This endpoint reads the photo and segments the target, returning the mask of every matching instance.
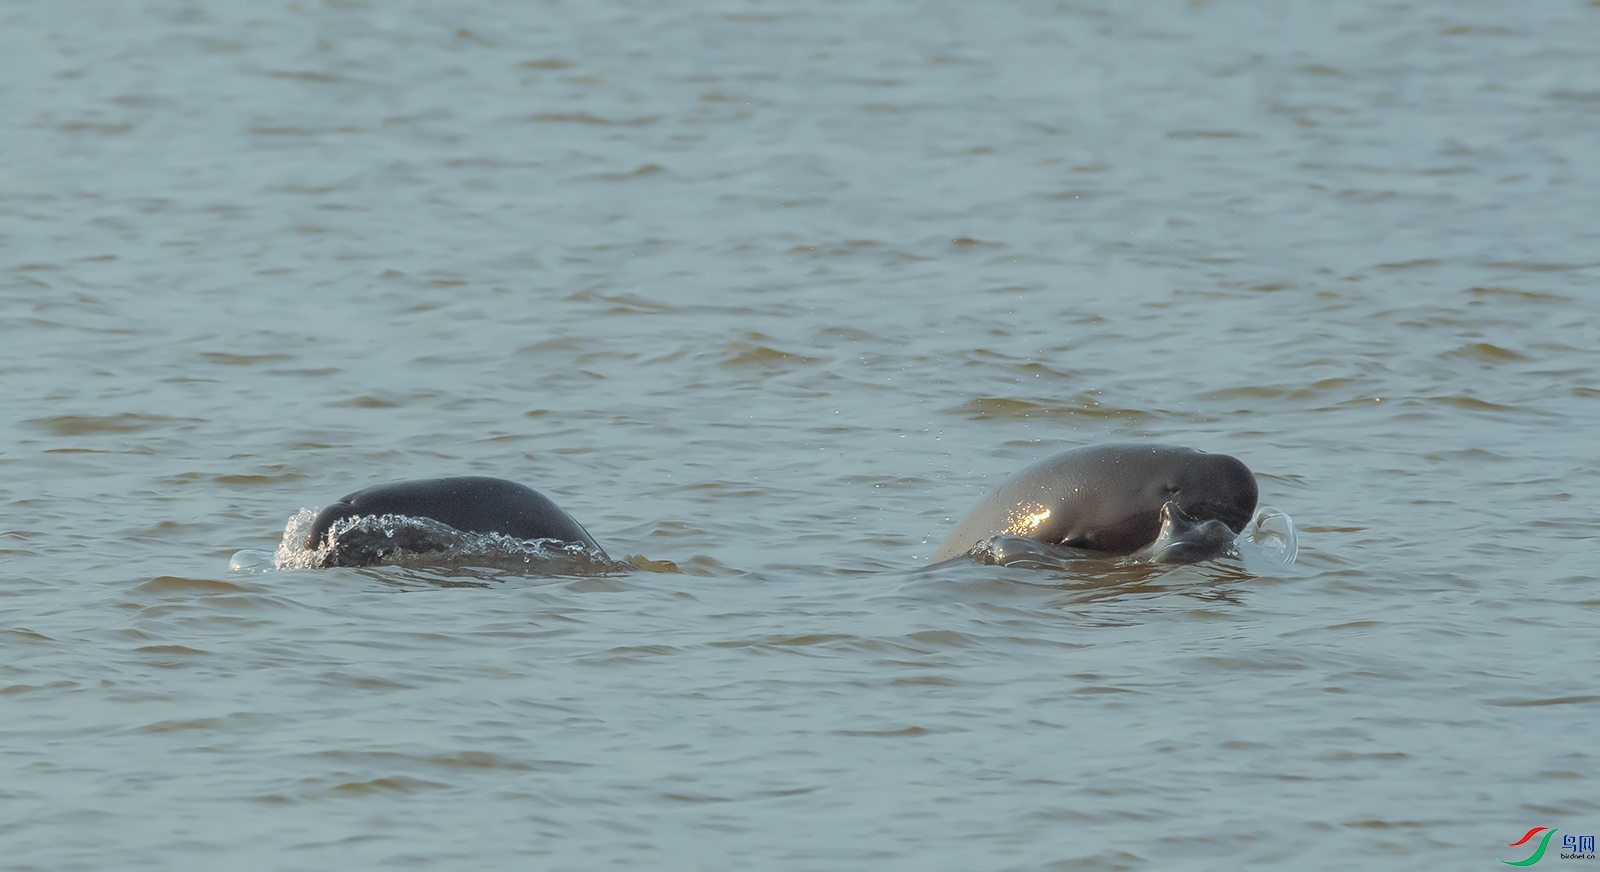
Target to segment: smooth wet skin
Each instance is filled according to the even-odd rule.
[[[1197,562],[1222,554],[1250,520],[1256,508],[1258,489],[1251,470],[1234,457],[1175,446],[1144,444],[1112,444],[1073,450],[1042,460],[1013,475],[985,497],[959,525],[935,555],[936,562],[953,558],[996,535],[1017,536],[1109,556],[1132,554],[1155,545],[1153,557],[1168,562]]]
[[[433,520],[449,529],[430,533],[426,527],[405,531],[406,538],[381,542],[338,542],[327,557],[326,566],[367,566],[393,550],[427,551],[449,546],[453,531],[472,533],[498,533],[522,539],[550,539],[581,544],[603,556],[603,550],[574,518],[541,493],[511,481],[488,477],[454,477],[405,481],[373,486],[348,495],[319,511],[304,545],[312,551],[325,545],[331,526],[342,519],[368,516],[395,515]]]

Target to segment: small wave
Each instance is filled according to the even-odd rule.
[[[1104,559],[1102,555],[1061,545],[1054,545],[1023,537],[1003,534],[991,537],[970,549],[965,556],[983,565],[990,565],[1042,569],[1058,569],[1069,568],[1083,560]]]

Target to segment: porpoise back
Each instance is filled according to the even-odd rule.
[[[539,492],[518,483],[492,477],[453,477],[402,481],[374,486],[349,494],[318,512],[305,543],[310,550],[322,546],[333,523],[344,518],[390,514],[431,519],[463,532],[498,533],[522,539],[549,539],[579,543],[603,555],[601,547],[573,517]]]

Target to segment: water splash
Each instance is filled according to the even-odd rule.
[[[1294,564],[1298,553],[1297,535],[1292,517],[1275,508],[1263,505],[1236,538],[1218,521],[1194,523],[1164,512],[1161,533],[1154,543],[1130,555],[1110,558],[1118,566],[1128,566],[1191,563],[1216,557],[1233,556],[1240,558],[1249,566],[1276,568]],[[1088,560],[1107,560],[1106,555],[1003,533],[979,543],[963,556],[981,564],[1055,570],[1070,570]]]
[[[1294,521],[1287,513],[1270,506],[1261,506],[1236,541],[1236,545],[1243,557],[1249,562],[1259,561],[1279,566],[1288,566],[1294,563],[1298,555],[1298,539]]]
[[[1160,564],[1186,564],[1200,562],[1236,552],[1235,534],[1227,525],[1216,519],[1193,520],[1183,515],[1174,502],[1169,501],[1160,508],[1161,528],[1155,541],[1129,557],[1126,562]]]
[[[275,570],[275,556],[273,552],[249,549],[245,549],[237,552],[230,558],[229,571],[233,573],[256,574]]]
[[[344,565],[385,565],[425,568],[486,568],[540,575],[601,575],[633,570],[633,564],[611,560],[581,544],[549,539],[526,540],[498,533],[473,533],[460,531],[431,519],[394,515],[365,516],[338,520],[330,529],[326,541],[312,549],[304,545],[317,513],[304,507],[288,519],[277,552],[239,551],[230,562],[230,571],[256,573],[274,570],[313,569]]]

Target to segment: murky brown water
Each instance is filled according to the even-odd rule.
[[[1497,868],[1529,826],[1600,831],[1594,776],[1600,394],[1599,8],[1593,3],[709,4],[692,11],[631,3],[302,4],[21,4],[0,12],[0,369],[6,406],[0,455],[0,865],[21,870],[422,868],[929,869]],[[927,558],[986,488],[1032,460],[1078,444],[1144,438],[1236,454],[1259,472],[1264,499],[1300,524],[1299,562],[1272,572],[1233,559],[1176,569],[1093,567],[1074,574],[968,564],[926,569]],[[573,579],[456,568],[229,572],[234,551],[271,551],[294,513],[379,481],[446,474],[503,475],[550,493],[609,549],[682,568]]]

